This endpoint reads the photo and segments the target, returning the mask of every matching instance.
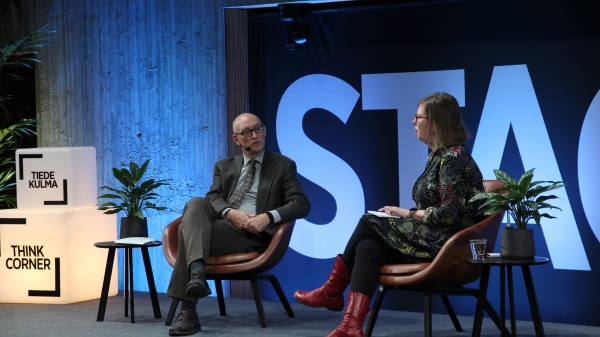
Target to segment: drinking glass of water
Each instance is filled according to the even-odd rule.
[[[473,259],[482,259],[485,257],[486,243],[486,239],[473,239],[471,240],[470,241],[470,245],[473,257]]]

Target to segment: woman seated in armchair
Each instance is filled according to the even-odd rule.
[[[394,206],[384,206],[378,210],[399,218],[380,217],[366,213],[358,223],[342,254],[337,256],[331,274],[323,286],[311,291],[296,291],[293,296],[298,302],[311,307],[324,307],[330,310],[341,311],[344,307],[343,291],[351,284],[346,308],[341,324],[326,337],[364,336],[362,326],[371,299],[377,288],[379,277],[379,267],[384,264],[414,263],[433,260],[443,245],[453,234],[482,220],[482,216],[477,213],[481,202],[473,203],[468,202],[474,195],[484,190],[482,175],[477,165],[463,144],[469,138],[463,123],[460,108],[456,99],[447,93],[435,93],[420,99],[414,121],[416,136],[431,149],[425,169],[413,186],[413,198],[416,204],[415,208],[407,209]]]

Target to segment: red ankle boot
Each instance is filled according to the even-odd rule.
[[[369,310],[370,298],[362,293],[356,293],[350,290],[348,294],[348,303],[341,324],[333,331],[325,337],[364,337],[364,333],[362,327],[365,317]]]
[[[351,276],[351,272],[346,267],[340,255],[338,255],[335,262],[333,269],[328,279],[323,286],[311,291],[296,291],[293,296],[299,303],[312,307],[323,307],[333,311],[341,311],[344,307],[344,302],[343,293],[350,282]]]

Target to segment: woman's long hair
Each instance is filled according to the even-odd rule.
[[[418,106],[422,106],[425,113],[434,130],[433,139],[432,150],[436,150],[454,145],[461,145],[469,139],[469,135],[463,123],[461,112],[460,108],[456,99],[452,95],[442,92],[430,94],[419,101]]]

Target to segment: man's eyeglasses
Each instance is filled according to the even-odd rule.
[[[415,119],[418,124],[420,118],[429,118],[426,116],[418,116],[416,113],[415,115]]]
[[[262,125],[253,129],[247,130],[245,130],[239,133],[235,133],[233,134],[240,135],[245,138],[251,137],[252,136],[252,132],[256,133],[257,135],[262,134],[264,130],[264,126]]]

